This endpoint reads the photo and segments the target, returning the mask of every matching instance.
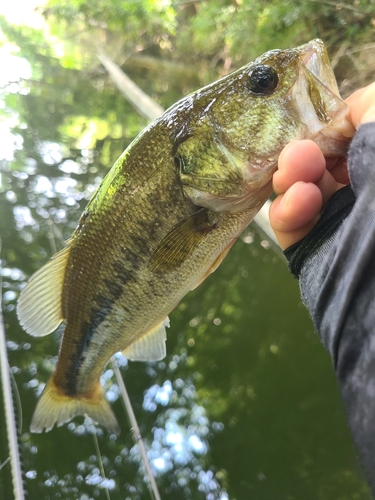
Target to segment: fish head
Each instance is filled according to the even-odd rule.
[[[188,97],[183,105],[189,112],[174,138],[174,158],[185,194],[194,204],[218,211],[239,212],[263,203],[271,192],[271,181],[281,150],[292,140],[307,138],[314,140],[326,156],[341,156],[346,154],[350,139],[354,134],[354,129],[348,119],[348,107],[340,97],[335,77],[322,40],[315,40],[294,49],[269,51],[242,68]]]

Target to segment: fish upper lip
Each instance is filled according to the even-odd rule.
[[[334,75],[324,43],[319,39],[315,39],[300,47],[299,50],[302,62],[308,71],[309,71],[325,85],[331,91],[337,96],[341,98],[337,85],[336,79]]]
[[[322,75],[320,74],[318,64],[319,66],[322,62],[320,57],[318,53],[312,49],[311,52],[302,55],[302,59],[303,63],[308,70],[316,77],[325,84],[329,86],[327,81],[322,80]]]
[[[337,97],[341,98],[334,73],[328,57],[328,54],[324,45],[320,39],[316,39],[311,41],[300,48],[300,55],[302,62],[307,70],[311,73]],[[353,137],[355,130],[353,126],[348,118],[349,108],[344,106],[333,118],[329,126],[319,132],[326,136],[336,138],[341,135],[342,136],[340,140],[346,142]]]

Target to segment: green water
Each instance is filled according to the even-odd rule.
[[[170,316],[166,360],[158,363],[123,363],[122,372],[154,470],[162,499],[255,500],[361,500],[370,498],[353,449],[330,360],[315,335],[312,324],[300,300],[297,282],[289,275],[285,261],[255,229],[250,227],[237,242],[220,268],[197,289],[190,293]],[[19,392],[22,409],[21,448],[28,492],[31,499],[107,499],[150,499],[144,472],[109,366],[105,374],[105,383],[122,430],[117,440],[78,417],[71,423],[42,435],[31,435],[28,429],[39,391],[51,372],[58,349],[58,333],[42,338],[33,338],[24,333],[17,322],[14,307],[20,286],[35,268],[47,260],[51,252],[47,237],[57,230],[66,238],[78,217],[81,208],[54,194],[52,205],[65,209],[67,214],[57,214],[52,225],[31,194],[35,192],[38,169],[29,174],[29,181],[16,170],[5,172],[5,188],[1,194],[1,231],[3,242],[3,305],[10,363]],[[13,499],[9,463],[0,470],[0,499]],[[8,456],[3,409],[0,413],[0,463]],[[106,479],[101,478],[92,432],[97,432]],[[34,221],[20,220],[17,206],[30,207]]]

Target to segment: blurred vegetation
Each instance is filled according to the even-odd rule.
[[[323,38],[328,48],[344,96],[374,79],[375,65],[375,0],[360,0],[339,3],[315,0],[259,0],[178,1],[146,0],[50,0],[42,10],[48,26],[42,33],[23,26],[19,27],[10,26],[2,19],[0,27],[8,41],[13,42],[19,49],[18,55],[27,59],[32,67],[32,79],[24,84],[23,95],[7,94],[6,104],[19,114],[21,123],[28,116],[28,127],[20,135],[30,138],[33,130],[38,130],[38,140],[57,140],[71,147],[73,142],[77,147],[84,136],[91,147],[97,146],[101,151],[104,163],[108,166],[144,123],[133,110],[115,90],[111,80],[97,58],[98,52],[104,51],[149,95],[165,108],[184,95],[239,67],[269,49],[296,46],[316,37]],[[115,140],[111,147],[104,145],[107,137]]]
[[[58,335],[32,340],[19,329],[15,313],[15,302],[23,282],[69,237],[85,204],[109,168],[146,123],[118,91],[96,56],[103,50],[133,81],[164,108],[188,93],[245,64],[268,49],[293,47],[320,36],[328,47],[343,96],[375,79],[375,0],[345,2],[288,0],[194,0],[49,0],[42,10],[47,25],[41,30],[11,25],[1,17],[2,43],[12,43],[16,55],[29,61],[31,77],[4,86],[0,120],[10,119],[16,139],[14,158],[0,161],[0,195],[4,310],[12,369],[20,389],[26,430],[39,390],[54,366]],[[248,232],[213,278],[184,300],[173,314],[167,360],[153,365],[135,363],[123,367],[130,395],[152,458],[165,460],[157,476],[163,499],[186,499],[231,500],[283,498],[290,500],[364,500],[370,496],[360,476],[340,406],[330,364],[314,336],[306,312],[299,307],[298,289],[283,264],[262,239]],[[107,484],[113,498],[148,499],[143,473],[126,421],[119,442],[98,432],[108,481],[101,483],[94,449],[86,429],[75,422],[48,435],[31,436],[27,430],[22,432],[22,445],[31,498],[102,499]],[[0,468],[0,498],[11,498],[11,488]],[[118,415],[122,412],[109,372],[106,383]],[[1,444],[5,442],[3,417],[0,413]]]

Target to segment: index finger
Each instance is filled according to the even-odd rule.
[[[350,118],[354,126],[357,128],[360,124],[372,121],[375,121],[375,82],[368,86],[360,89],[356,91],[350,96],[346,99],[346,103],[347,103],[350,109]]]
[[[279,157],[278,164],[278,169],[275,173],[273,179],[273,189],[278,194],[286,192],[295,182],[300,181],[317,183],[323,177],[326,166],[325,159],[318,145],[310,140],[298,140],[290,143],[284,148]]]

